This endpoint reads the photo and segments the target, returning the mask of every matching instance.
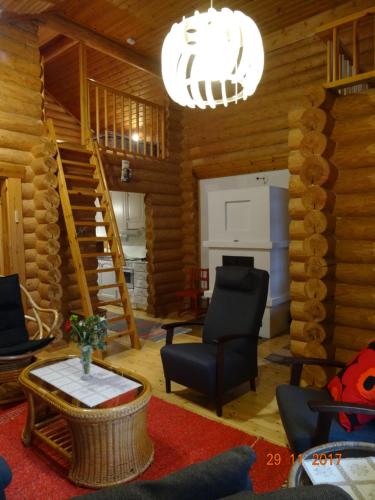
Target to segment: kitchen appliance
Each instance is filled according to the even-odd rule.
[[[128,290],[133,290],[134,288],[134,271],[133,267],[129,267],[125,266],[123,269],[124,275]]]

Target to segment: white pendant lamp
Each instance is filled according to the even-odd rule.
[[[175,23],[165,38],[162,49],[162,77],[169,96],[176,102],[183,106],[204,108],[209,107],[214,108],[218,105],[223,105],[240,100],[245,100],[254,93],[263,73],[264,61],[264,53],[261,35],[257,26],[252,19],[239,11],[233,11],[227,8],[218,11],[211,7],[204,13],[195,12],[193,16],[184,19],[179,23]]]

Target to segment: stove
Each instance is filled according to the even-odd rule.
[[[123,269],[124,275],[128,290],[133,290],[134,288],[134,271],[133,267],[124,266]]]

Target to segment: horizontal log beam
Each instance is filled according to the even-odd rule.
[[[103,53],[137,68],[147,72],[155,76],[160,77],[160,68],[158,64],[146,57],[123,45],[89,29],[67,19],[60,15],[50,12],[39,16],[38,17],[39,22],[58,32],[76,40],[84,42],[90,47]]]
[[[41,47],[40,51],[45,63],[49,62],[65,52],[77,44],[77,40],[58,35],[58,36]]]

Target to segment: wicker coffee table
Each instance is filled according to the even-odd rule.
[[[91,408],[31,373],[34,369],[48,366],[74,357],[73,355],[38,361],[29,366],[21,373],[19,381],[28,399],[28,415],[23,434],[23,441],[26,446],[31,446],[37,437],[68,460],[70,465],[68,477],[75,484],[92,488],[100,488],[131,480],[143,472],[152,463],[154,451],[152,443],[147,432],[146,419],[147,406],[151,396],[151,387],[148,381],[142,377],[108,365],[104,361],[95,359],[94,364],[139,383],[140,387]]]

